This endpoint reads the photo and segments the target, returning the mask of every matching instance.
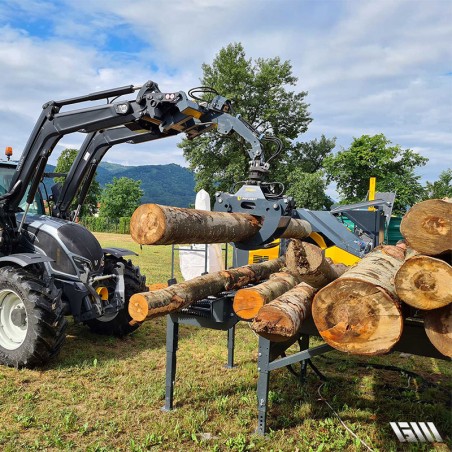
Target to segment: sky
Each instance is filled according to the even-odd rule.
[[[394,144],[411,149],[430,159],[428,164],[417,171],[423,182],[436,180],[441,171],[452,166],[452,0],[229,0],[220,2],[212,0],[135,0],[131,2],[120,0],[1,0],[0,5],[0,121],[2,146],[13,146],[16,158],[20,154],[46,101],[67,98],[124,85],[140,85],[149,79],[157,82],[162,91],[185,91],[199,84],[202,75],[201,64],[211,63],[220,49],[233,42],[241,42],[249,59],[278,57],[291,62],[297,85],[289,89],[309,92],[306,98],[313,121],[306,133],[297,138],[301,142],[324,136],[337,138],[337,150],[349,147],[354,137],[383,133]],[[181,138],[175,137],[152,143],[115,146],[103,160],[126,165],[163,164],[172,163],[188,166],[177,144]],[[61,150],[68,147],[79,147],[84,137],[81,133],[63,136],[48,162],[55,164]]]

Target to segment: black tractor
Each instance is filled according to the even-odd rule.
[[[65,316],[72,315],[76,322],[85,322],[95,333],[122,336],[135,330],[139,325],[129,325],[130,319],[127,310],[128,300],[134,293],[146,290],[145,277],[141,275],[139,269],[123,257],[135,253],[120,248],[102,249],[94,235],[77,223],[45,215],[42,192],[38,189],[32,202],[28,207],[24,199],[17,208],[16,220],[20,223],[24,217],[24,210],[28,211],[20,236],[14,246],[14,253],[0,258],[0,361],[4,364],[19,367],[25,366],[30,367],[44,363],[58,352],[64,340],[67,322]],[[0,160],[0,191],[5,192],[4,186],[9,186],[17,168],[17,162]]]
[[[59,351],[64,341],[67,315],[73,316],[75,322],[82,322],[98,333],[121,336],[133,332],[139,325],[129,323],[128,302],[132,294],[146,290],[145,279],[126,256],[137,253],[121,248],[102,248],[92,233],[75,222],[99,163],[109,148],[118,143],[139,143],[163,138],[184,132],[190,140],[213,128],[225,136],[235,131],[250,147],[250,184],[259,184],[262,177],[268,170],[268,164],[264,163],[262,142],[268,138],[261,136],[240,117],[231,115],[231,102],[209,89],[199,88],[189,91],[190,100],[185,92],[162,93],[154,82],[150,81],[139,87],[127,86],[70,99],[46,103],[18,162],[7,160],[0,162],[0,363],[17,367],[31,367],[44,364]],[[45,175],[45,169],[49,156],[62,136],[75,132],[86,133],[86,138],[63,184],[54,186],[46,200],[51,207],[51,215],[45,215],[43,197],[39,187]],[[93,107],[61,111],[64,106],[98,100],[105,101]],[[132,100],[117,100],[122,96],[137,91],[137,97]],[[213,96],[206,101],[206,93]]]

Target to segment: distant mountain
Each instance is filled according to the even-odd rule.
[[[142,203],[157,203],[179,207],[188,207],[195,199],[195,194],[194,189],[195,185],[194,176],[191,171],[176,164],[160,165],[126,166],[106,162],[102,162],[99,167],[97,173],[97,179],[103,188],[106,184],[112,182],[113,178],[127,177],[136,180],[142,180],[141,188],[144,192],[142,199]]]
[[[108,183],[112,183],[113,178],[127,177],[136,180],[142,180],[141,188],[144,192],[142,199],[142,203],[156,203],[180,207],[187,207],[195,202],[195,194],[194,189],[195,185],[194,176],[191,171],[176,164],[160,165],[126,166],[118,164],[106,162],[101,162],[97,172],[97,179],[103,188]],[[46,172],[53,172],[56,167],[52,165],[47,165]],[[52,182],[47,180],[46,187],[49,192]]]

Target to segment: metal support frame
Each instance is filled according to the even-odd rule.
[[[324,344],[310,348],[310,337],[319,335],[311,318],[306,320],[303,325],[301,337],[299,341],[301,351],[271,361],[272,343],[263,337],[259,337],[258,350],[257,412],[258,416],[256,434],[265,435],[267,424],[267,419],[270,372],[274,370],[300,363],[301,367],[299,378],[300,383],[305,383],[308,364],[310,364],[314,371],[321,377],[315,367],[310,363],[310,359],[330,351],[334,350],[330,345]],[[173,407],[173,396],[176,371],[176,356],[178,340],[178,333],[179,323],[187,324],[195,326],[227,331],[228,357],[226,368],[232,368],[234,364],[235,326],[238,320],[236,317],[226,315],[222,316],[214,315],[210,318],[200,317],[181,312],[167,316],[167,346],[166,390],[164,411],[171,411]],[[410,319],[406,319],[403,336],[398,344],[394,347],[394,351],[400,351],[438,358],[444,358],[430,343],[426,337],[422,322]],[[220,307],[219,311],[223,311],[220,298]]]
[[[291,365],[298,362],[302,363],[301,364],[300,381],[302,384],[305,380],[308,361],[313,357],[333,350],[328,344],[323,344],[309,349],[309,335],[302,335],[300,343],[301,351],[272,361],[270,361],[271,342],[263,337],[259,337],[258,354],[258,370],[259,374],[257,386],[258,416],[258,423],[256,433],[260,435],[264,435],[266,430],[270,371]]]
[[[173,409],[173,404],[174,388],[177,359],[179,324],[178,322],[174,322],[171,316],[167,316],[166,350],[166,375],[165,398],[165,404],[162,409],[165,411],[169,411]]]
[[[165,404],[162,410],[167,411],[173,410],[174,390],[177,362],[177,354],[179,334],[179,324],[185,324],[195,326],[227,331],[227,346],[228,354],[226,367],[230,369],[234,367],[235,326],[237,319],[233,317],[221,322],[216,321],[213,319],[201,317],[198,318],[194,315],[181,313],[182,314],[172,314],[167,316],[166,349],[166,374],[165,397]]]

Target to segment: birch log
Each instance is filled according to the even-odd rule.
[[[234,290],[251,283],[256,283],[267,278],[273,273],[277,272],[284,264],[284,257],[278,259],[199,276],[190,280],[155,291],[134,294],[130,299],[129,306],[129,313],[133,320],[138,321],[142,321],[165,315],[183,308],[194,302],[205,298],[211,295],[216,295],[225,290]]]
[[[233,309],[237,316],[244,320],[252,320],[256,315],[261,307],[273,300],[294,287],[300,282],[300,277],[286,272],[279,272],[271,275],[267,281],[252,287],[238,290],[234,297],[233,305]]]
[[[429,339],[436,349],[445,356],[452,357],[452,303],[447,306],[433,310],[424,312],[424,328]]]
[[[382,246],[375,249],[343,275],[319,291],[315,296],[312,309],[313,319],[323,339],[334,348],[344,352],[363,355],[376,355],[388,352],[400,338],[403,327],[403,319],[400,303],[393,285],[393,281],[395,274],[404,261],[404,250],[396,246]]]
[[[283,342],[295,336],[298,332],[303,322],[310,314],[313,297],[315,292],[314,288],[305,283],[301,283],[261,308],[253,321],[252,328],[255,332],[273,342]]]
[[[260,229],[262,225],[260,220],[252,215],[241,213],[215,212],[166,206],[155,204],[143,204],[136,209],[131,218],[130,225],[130,232],[133,239],[138,243],[145,245],[162,245],[188,243],[198,243],[202,244],[236,242],[241,242],[255,235]],[[310,224],[306,220],[292,219],[281,237],[288,238],[292,237],[299,238],[306,238],[312,231]]]
[[[427,310],[436,309],[452,303],[452,266],[441,260],[430,256],[417,255],[406,260],[396,274],[394,283],[396,292],[400,299],[409,305],[418,309]]]
[[[401,222],[400,229],[402,234],[409,245],[421,254],[432,255],[438,255],[452,250],[452,199],[430,199],[416,204],[406,213]]]

